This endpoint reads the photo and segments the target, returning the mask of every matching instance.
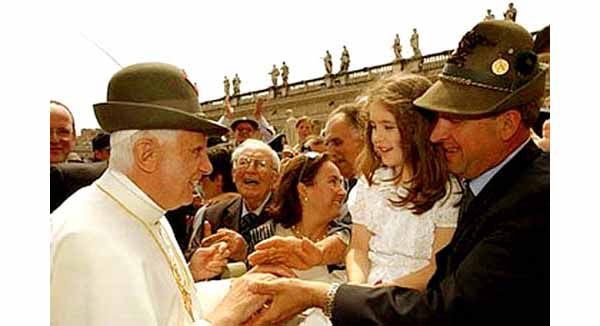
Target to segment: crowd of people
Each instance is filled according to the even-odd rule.
[[[67,163],[76,138],[75,121],[67,105],[54,100],[50,104],[51,222],[51,325],[415,325],[498,325],[545,320],[549,315],[550,124],[545,120],[541,137],[531,129],[538,122],[547,66],[537,61],[530,32],[511,20],[484,20],[467,32],[448,60],[435,84],[420,75],[397,73],[386,75],[365,90],[356,102],[344,104],[331,111],[322,131],[316,133],[310,117],[300,117],[295,124],[295,144],[288,144],[263,114],[265,100],[257,99],[253,116],[237,117],[226,95],[223,116],[215,122],[199,114],[198,92],[179,67],[162,63],[141,63],[123,68],[110,79],[106,102],[93,105],[102,132],[93,142],[95,162],[91,163]]]

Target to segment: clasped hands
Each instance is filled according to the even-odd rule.
[[[279,324],[292,318],[303,311],[312,306],[323,307],[328,287],[326,283],[303,281],[297,279],[291,268],[304,270],[321,264],[323,257],[322,251],[311,240],[288,237],[275,236],[256,245],[256,251],[247,258],[254,267],[243,277],[233,280],[232,287],[224,301],[235,301],[235,309],[229,306],[229,318],[236,317],[235,322],[229,319],[229,324],[262,325]]]
[[[259,243],[255,246],[255,251],[247,258],[251,265],[255,266],[268,264],[271,265],[282,265],[287,267],[301,270],[305,270],[321,264],[323,259],[323,253],[321,249],[317,247],[315,243],[306,238],[300,239],[293,237],[288,237],[274,236]]]
[[[243,261],[247,255],[247,244],[243,237],[238,233],[229,229],[219,229],[215,234],[211,234],[210,225],[208,222],[204,222],[203,228],[204,238],[201,243],[201,247],[195,250],[191,257],[189,265],[190,270],[195,281],[205,280],[221,274],[226,267],[229,260],[238,261]]]

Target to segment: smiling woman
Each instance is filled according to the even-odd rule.
[[[259,250],[249,257],[250,262],[261,264],[276,264],[281,263],[281,255],[293,256],[297,254],[295,250],[302,250],[301,262],[287,263],[301,279],[331,282],[345,280],[345,276],[333,271],[331,275],[324,260],[325,252],[316,244],[329,238],[328,234],[330,222],[340,214],[340,210],[346,194],[342,184],[342,176],[338,168],[331,160],[330,155],[313,152],[308,152],[292,158],[285,166],[273,197],[272,204],[266,209],[272,220],[263,225],[259,229],[268,229],[276,236],[257,245],[261,247],[266,242],[283,246],[288,249],[283,250],[277,246]]]

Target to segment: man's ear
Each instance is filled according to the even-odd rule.
[[[522,118],[520,112],[516,110],[509,110],[502,113],[498,116],[497,121],[499,124],[499,132],[500,136],[503,141],[507,141],[511,139],[515,135],[519,128],[521,124]]]
[[[133,150],[133,156],[134,164],[141,170],[147,173],[151,173],[157,170],[161,156],[161,146],[156,138],[152,137],[153,138],[142,138],[138,140],[134,143]]]

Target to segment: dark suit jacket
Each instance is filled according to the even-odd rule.
[[[178,244],[183,253],[186,251],[191,231],[191,227],[190,223],[192,219],[198,210],[193,204],[189,204],[166,212],[165,216],[171,227]]]
[[[50,167],[50,211],[51,213],[65,201],[70,196],[79,189],[88,185],[89,185],[99,178],[106,169],[109,162],[103,161],[104,162],[84,163],[61,163]]]
[[[531,141],[492,178],[461,216],[451,242],[436,255],[437,268],[424,293],[398,287],[391,287],[372,289],[356,286],[342,285],[336,295],[333,316],[334,325],[493,325],[546,324],[549,317],[549,239],[550,195],[549,155],[542,153]]]
[[[240,230],[240,220],[242,212],[243,198],[241,196],[215,204],[207,209],[205,213],[205,217],[211,224],[213,232],[221,228],[227,228],[243,234],[249,230]],[[268,218],[264,209],[256,220],[254,224],[252,224],[251,228],[262,224],[268,220]],[[265,208],[269,206],[270,199],[265,206]]]
[[[240,227],[240,223],[243,201],[241,196],[236,196],[234,197],[214,204],[207,208],[204,215],[204,219],[209,221],[213,233],[222,228],[228,228],[241,234],[244,238],[249,246],[248,249],[249,249],[248,253],[252,252],[253,245],[257,240],[252,238],[250,234],[250,230],[254,229],[269,220],[265,210],[268,206],[271,200],[268,201],[263,210],[256,220],[247,229],[241,230]],[[193,245],[187,252],[188,255],[195,250],[195,246],[200,244],[203,235],[201,231],[195,233],[195,235],[192,241]]]

